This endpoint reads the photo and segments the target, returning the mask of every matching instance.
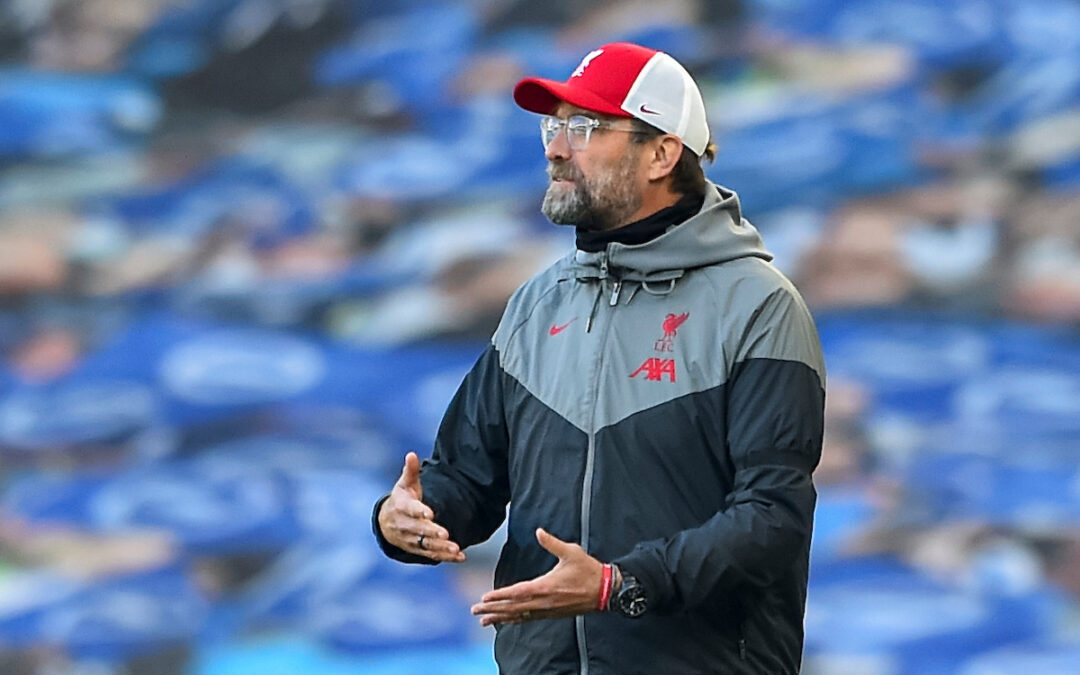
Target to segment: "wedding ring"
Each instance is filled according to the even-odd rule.
[[[417,546],[421,549],[425,548],[424,544],[425,536],[426,535],[420,534],[417,541]]]

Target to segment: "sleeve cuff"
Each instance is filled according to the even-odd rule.
[[[612,561],[624,575],[629,574],[635,577],[644,590],[649,603],[650,613],[665,611],[670,602],[670,598],[663,591],[665,585],[661,574],[657,574],[642,551],[636,548],[628,554]]]

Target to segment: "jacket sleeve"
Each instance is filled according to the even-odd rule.
[[[496,349],[490,344],[462,382],[443,418],[438,432],[432,457],[422,463],[421,476],[424,503],[433,509],[436,521],[448,529],[451,538],[464,548],[488,539],[503,521],[509,497],[507,458],[508,434],[504,413],[502,392],[503,374]],[[405,552],[386,541],[378,527],[377,514],[387,496],[376,502],[372,517],[372,527],[380,547],[386,555],[401,562],[435,564],[432,560]]]
[[[817,333],[807,308],[793,289],[782,288],[768,296],[755,312],[741,336],[725,390],[726,430],[725,449],[734,469],[734,484],[722,510],[698,527],[675,533],[664,539],[639,543],[630,553],[614,562],[641,581],[649,597],[651,608],[660,613],[708,604],[739,585],[766,587],[797,569],[796,561],[807,556],[816,497],[811,475],[820,458],[824,411],[824,368]]]

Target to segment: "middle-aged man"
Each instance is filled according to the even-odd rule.
[[[713,152],[701,94],[688,72],[668,54],[618,42],[590,52],[565,83],[527,77],[513,91],[519,106],[543,115],[540,127],[551,179],[541,209],[554,223],[577,226],[577,249],[516,291],[488,348],[465,379],[445,415],[431,459],[422,465],[412,452],[393,491],[376,505],[372,525],[385,553],[404,562],[462,561],[464,548],[489,538],[509,512],[508,534],[490,591],[472,609],[484,625],[496,625],[495,657],[502,673],[680,674],[699,673],[796,673],[800,667],[810,539],[816,495],[811,476],[821,453],[825,371],[813,320],[797,291],[775,267],[733,192],[706,181],[699,161]]]

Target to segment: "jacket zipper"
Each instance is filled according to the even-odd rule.
[[[738,640],[737,639],[738,651],[740,660],[745,662],[747,659],[746,634],[746,613],[742,601],[737,595],[734,600],[734,604],[737,611],[737,618]]]
[[[600,385],[604,347],[612,321],[609,320],[604,324],[596,354],[597,363],[592,385],[593,393],[590,415],[586,464],[582,487],[580,531],[581,529],[581,545],[587,554],[589,549],[591,498],[591,488],[593,479],[595,455],[595,424],[596,400]],[[575,618],[575,628],[578,645],[580,669],[580,675],[589,675],[588,654],[585,633],[584,616],[580,615]],[[598,281],[599,286],[597,298],[602,294],[604,281],[607,277],[608,267],[606,254],[601,260],[601,277]],[[616,279],[611,298],[612,307],[617,303],[621,281]],[[596,308],[594,303],[594,313]]]
[[[600,299],[603,294],[603,284],[608,275],[608,263],[605,255],[600,262],[600,273],[597,291],[586,322],[586,333],[591,332],[591,330],[598,307]],[[617,301],[618,284],[613,294],[613,299]]]

